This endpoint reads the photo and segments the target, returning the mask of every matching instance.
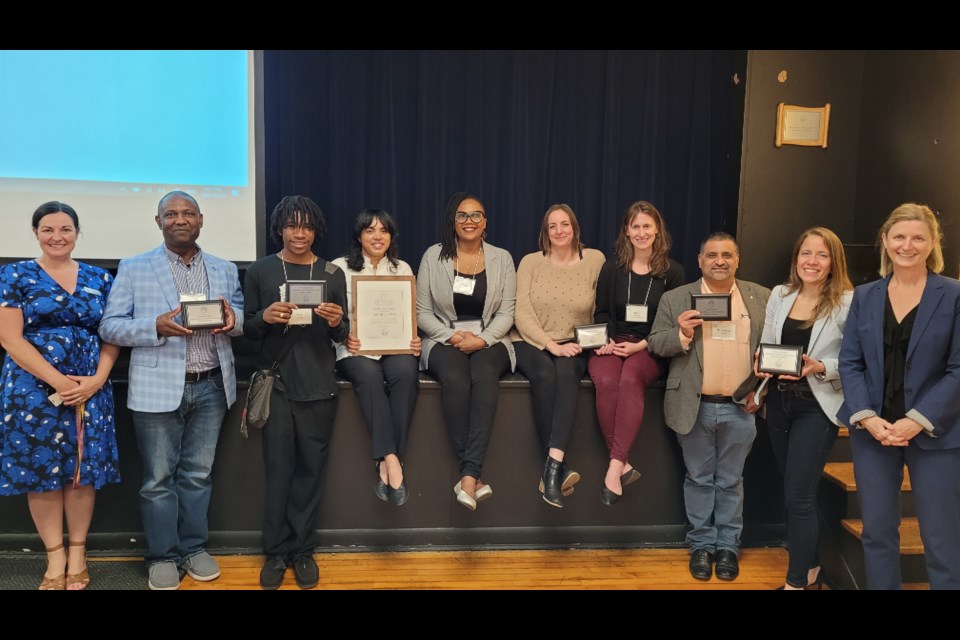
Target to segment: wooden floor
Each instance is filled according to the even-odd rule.
[[[740,577],[734,582],[724,582],[714,578],[707,582],[696,581],[688,573],[689,553],[685,550],[645,549],[641,550],[564,550],[355,553],[324,553],[315,555],[320,568],[320,582],[317,589],[512,589],[771,589],[784,583],[788,554],[782,549],[747,549],[742,552]],[[202,583],[185,576],[180,589],[259,589],[259,572],[264,560],[262,556],[217,556],[223,574],[217,581]],[[297,589],[292,570],[288,569],[282,589]]]

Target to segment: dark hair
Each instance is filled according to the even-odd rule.
[[[439,256],[439,261],[455,259],[457,248],[456,223],[455,217],[460,204],[467,199],[472,199],[477,201],[483,207],[482,201],[478,198],[466,192],[457,192],[451,198],[446,207],[442,222],[441,233],[441,248]]]
[[[634,247],[629,238],[627,232],[628,227],[639,214],[643,213],[652,218],[657,229],[657,234],[652,244],[649,265],[651,275],[655,277],[663,277],[669,269],[669,251],[672,243],[662,215],[653,204],[646,201],[636,201],[628,207],[624,215],[618,236],[614,245],[618,265],[626,272],[630,270],[634,255]]]
[[[62,212],[68,215],[72,219],[76,231],[79,232],[80,228],[77,212],[71,206],[65,203],[57,201],[51,201],[41,204],[34,212],[32,218],[32,226],[34,230],[38,229],[39,223],[42,218],[47,215]]]
[[[168,193],[163,196],[158,203],[157,215],[162,217],[164,204],[167,200],[176,197],[191,201],[199,215],[201,212],[200,206],[195,198],[189,194],[183,191],[176,190]]]
[[[552,205],[546,212],[542,221],[539,239],[539,248],[544,256],[550,255],[551,245],[549,237],[549,217],[555,211],[562,211],[567,214],[573,233],[571,245],[572,249],[578,253],[581,260],[583,257],[583,244],[580,235],[580,227],[576,215],[571,207],[566,204],[561,203]]]
[[[706,244],[712,241],[732,241],[738,254],[739,254],[739,246],[735,238],[731,234],[721,231],[714,232],[707,236],[701,243],[699,251],[699,254],[702,255]]]
[[[314,244],[322,238],[326,230],[325,219],[319,206],[309,197],[297,195],[283,197],[275,207],[270,217],[270,233],[282,243],[284,227],[288,224],[313,226],[315,236]]]
[[[365,229],[369,228],[376,220],[381,223],[390,237],[390,243],[385,256],[394,268],[398,267],[398,251],[396,242],[398,237],[397,223],[389,213],[382,209],[370,208],[361,212],[355,220],[354,231],[351,244],[348,249],[345,256],[348,268],[353,271],[362,271],[364,260],[362,246],[360,238]]]

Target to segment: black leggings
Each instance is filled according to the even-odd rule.
[[[767,418],[770,441],[784,480],[784,492],[787,517],[787,529],[789,560],[786,582],[792,586],[806,587],[808,570],[819,565],[818,545],[819,529],[817,490],[827,458],[836,439],[838,427],[829,420],[810,390],[779,392],[775,379],[771,381],[773,388],[767,396]]]
[[[565,452],[574,424],[579,392],[579,385],[585,372],[587,363],[586,352],[572,357],[557,357],[526,342],[514,342],[518,369],[529,379],[531,385],[533,412],[535,424],[545,455],[551,447]]]
[[[433,346],[429,356],[428,371],[441,382],[443,413],[458,461],[461,476],[480,477],[496,411],[499,386],[499,379],[510,367],[509,355],[504,345],[499,342],[492,346],[467,355],[451,345],[441,344]]]

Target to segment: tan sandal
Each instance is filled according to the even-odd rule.
[[[88,568],[85,568],[81,571],[74,574],[65,574],[65,584],[64,588],[67,590],[82,590],[86,589],[90,582],[88,571]],[[85,547],[86,540],[78,542],[70,541],[68,546],[80,546]],[[74,585],[81,585],[80,588],[74,589],[69,588]],[[84,559],[86,559],[86,551],[84,548]]]
[[[38,590],[65,590],[67,577],[64,571],[64,574],[53,578],[43,577]],[[64,545],[62,543],[54,547],[46,548],[46,552],[49,554],[63,549]]]

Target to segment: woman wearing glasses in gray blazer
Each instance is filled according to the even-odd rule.
[[[442,242],[427,249],[422,259],[417,278],[417,320],[422,339],[421,366],[441,382],[443,414],[452,440],[461,478],[454,487],[457,502],[474,511],[477,503],[493,495],[492,487],[479,480],[496,411],[499,379],[507,371],[515,368],[515,353],[507,334],[513,326],[516,291],[516,271],[510,253],[485,242],[487,219],[484,207],[478,199],[464,192],[457,192],[448,202],[442,224]]]

